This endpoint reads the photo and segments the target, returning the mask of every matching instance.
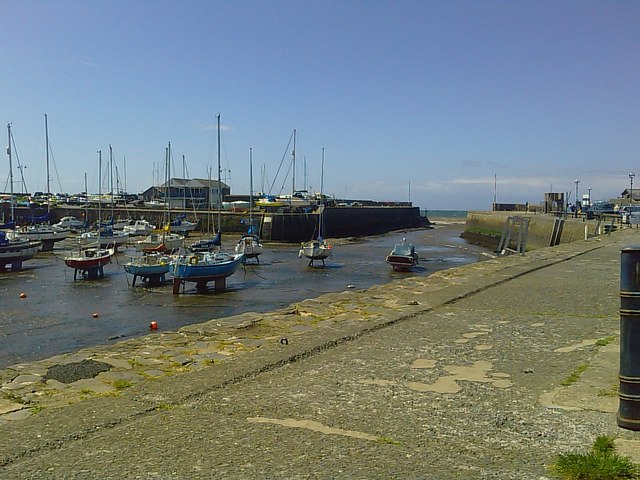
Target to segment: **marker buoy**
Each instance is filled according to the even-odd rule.
[[[158,326],[157,322],[156,321],[152,321],[151,323],[150,321],[149,329],[153,330],[157,330]]]
[[[19,298],[24,299],[27,297],[27,294],[23,292],[22,291],[19,295]]]
[[[92,316],[94,318],[98,318],[99,316],[100,315],[96,312],[94,312]]]

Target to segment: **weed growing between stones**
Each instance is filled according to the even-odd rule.
[[[116,390],[123,390],[129,388],[134,385],[132,383],[126,380],[121,379],[117,379],[113,381],[113,385]]]
[[[601,347],[605,346],[612,342],[612,341],[616,339],[616,337],[614,336],[607,336],[607,337],[597,340],[595,344],[596,346]]]
[[[616,385],[612,385],[609,389],[599,389],[597,393],[597,396],[618,397],[619,384],[614,384]]]
[[[586,453],[570,453],[560,454],[555,463],[550,466],[549,470],[555,476],[564,480],[615,480],[640,478],[640,468],[628,458],[618,455],[615,451],[614,439],[607,436],[598,436],[595,441],[590,451]]]
[[[577,382],[583,372],[586,371],[589,365],[587,364],[582,364],[572,373],[562,382],[561,381],[561,385],[565,386],[569,386]]]
[[[383,444],[398,445],[402,445],[402,443],[398,441],[392,439],[388,437],[378,437],[377,440],[377,442]]]

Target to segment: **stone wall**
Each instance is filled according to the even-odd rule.
[[[513,216],[526,217],[530,219],[526,249],[531,250],[549,246],[555,221],[558,217],[553,215],[518,212],[470,211],[467,215],[465,230],[462,236],[469,241],[484,245],[490,248],[497,248],[499,242],[508,217]],[[559,243],[567,243],[578,240],[583,240],[586,236],[591,237],[601,232],[595,230],[604,230],[604,224],[598,224],[597,220],[586,220],[582,218],[565,218]]]

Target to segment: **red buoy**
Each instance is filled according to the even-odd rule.
[[[149,329],[153,330],[157,330],[158,326],[157,322],[156,321],[152,321],[151,323],[150,321]]]

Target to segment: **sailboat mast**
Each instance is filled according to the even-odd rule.
[[[166,154],[165,163],[166,161],[165,170],[165,196],[164,200],[165,202],[165,211],[167,215],[167,222],[171,222],[171,210],[169,200],[170,193],[171,163],[171,151],[170,142],[168,142],[168,146],[166,150]]]
[[[320,213],[318,231],[318,238],[322,238],[324,206],[323,188],[324,176],[324,147],[322,147],[321,166],[321,172],[320,193],[320,197],[321,197],[320,201],[322,205],[322,209]]]
[[[324,205],[324,199],[322,195],[323,193],[324,170],[324,147],[322,148],[321,167],[321,182],[320,187],[321,201]]]
[[[11,124],[9,123],[7,124],[8,136],[8,145],[7,152],[9,160],[9,171],[10,193],[10,208],[11,216],[10,221],[14,221],[14,213],[15,209],[14,202],[13,176],[12,164],[11,147]]]
[[[221,191],[221,166],[220,162],[221,158],[220,131],[220,114],[218,114],[217,119],[217,143],[218,181],[217,189],[218,193],[217,205],[218,213],[218,232],[222,231],[221,230],[221,200],[222,196]]]
[[[250,203],[249,210],[250,214],[249,229],[250,233],[253,233],[253,219],[252,215],[253,205],[253,177],[252,170],[253,172],[252,165],[252,149],[250,146]]]
[[[186,169],[185,160],[185,156],[183,153],[182,158],[182,174],[184,182],[182,190],[183,195],[183,206],[182,204],[183,209],[183,213],[187,214],[186,213]]]
[[[89,221],[88,214],[89,200],[88,195],[87,178],[87,174],[85,171],[84,176],[84,183],[85,203],[85,212],[84,227],[88,227],[88,219]]]
[[[99,160],[99,171],[98,194],[98,228],[100,228],[101,218],[101,213],[102,197],[101,192],[102,172],[101,168],[102,163],[101,150],[98,150]]]
[[[47,209],[49,212],[50,204],[50,181],[49,158],[49,148],[48,125],[48,119],[47,114],[44,114],[45,122],[45,140],[46,146],[45,144],[46,152],[46,177],[47,197],[48,201],[47,202]]]
[[[110,196],[111,206],[111,219],[114,220],[114,201],[113,178],[113,168],[112,147],[110,143],[109,148],[109,172],[110,176],[109,181]]]
[[[292,161],[292,196],[295,191],[296,163],[295,161],[296,157],[296,129],[294,129],[293,134],[293,140]]]

